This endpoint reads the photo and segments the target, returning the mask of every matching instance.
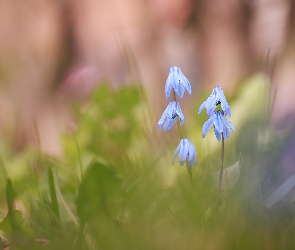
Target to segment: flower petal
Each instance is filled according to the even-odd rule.
[[[172,78],[171,80],[172,76],[173,75],[169,74],[167,79],[166,81],[165,88],[165,92],[166,100],[168,100],[171,94],[172,88],[172,83],[171,85]]]
[[[193,144],[187,139],[188,143],[188,163],[190,168],[192,168],[193,165],[196,165],[197,161],[196,156],[196,150]]]
[[[221,133],[216,130],[216,128],[214,128],[215,135],[217,140],[220,142],[221,138]]]
[[[163,129],[167,132],[172,129],[172,128],[174,125],[176,121],[176,119],[174,119],[166,118],[166,119],[163,125]]]
[[[181,141],[181,145],[179,155],[179,162],[182,167],[184,163],[185,162],[188,155],[188,145],[185,139],[182,139]]]
[[[223,124],[221,118],[219,117],[223,115],[221,113],[220,111],[216,111],[215,115],[214,124],[216,130],[220,133],[224,132],[223,131]]]
[[[235,131],[233,124],[223,116],[221,116],[222,122],[228,126],[232,131]]]
[[[174,161],[176,157],[179,152],[181,145],[181,141],[180,143],[176,149],[173,156],[172,163],[172,167],[174,165]]]
[[[228,126],[224,124],[223,127],[223,133],[224,139],[226,139],[230,136],[230,132]]]
[[[171,116],[173,108],[173,102],[170,102],[163,113],[158,123],[158,129],[161,130],[163,126],[163,124],[167,118],[167,117]]]
[[[199,109],[198,114],[198,116],[205,107],[206,101],[202,103]]]
[[[175,107],[176,113],[178,116],[182,126],[183,122],[184,124],[184,116],[182,111],[180,107],[180,104],[177,102],[176,101]]]
[[[177,95],[181,98],[184,96],[184,93],[186,89],[191,95],[191,86],[189,82],[185,76],[184,76],[179,67],[175,66],[172,66],[170,69],[168,77],[166,81],[165,90],[166,98],[167,100],[170,96],[172,88],[172,86],[174,90]]]
[[[202,137],[205,138],[206,134],[212,126],[215,119],[215,114],[209,117],[209,118],[204,124],[202,129],[203,133],[202,132]]]
[[[221,104],[222,111],[227,115],[231,116],[231,111],[229,106],[227,102],[221,87],[219,86],[218,86],[214,88],[211,94],[204,103],[200,106],[198,114],[205,108],[206,108],[207,112],[208,115],[211,116],[215,110],[217,105],[220,104]]]

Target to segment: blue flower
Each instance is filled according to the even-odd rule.
[[[172,164],[173,165],[174,165],[174,161],[178,153],[179,155],[179,162],[182,167],[184,163],[187,159],[188,160],[188,164],[191,169],[192,167],[192,166],[197,164],[196,150],[194,146],[190,141],[189,139],[185,138],[183,139],[181,139],[180,143],[175,152],[173,157]]]
[[[170,102],[165,110],[162,115],[158,123],[158,127],[160,131],[162,128],[166,131],[169,131],[173,126],[177,120],[178,119],[180,120],[180,124],[181,126],[184,122],[184,116],[180,107],[179,103],[177,101],[174,101]]]
[[[168,77],[166,81],[165,89],[166,99],[167,100],[170,96],[172,89],[173,88],[176,94],[181,98],[183,97],[185,89],[186,90],[187,90],[190,95],[191,93],[191,86],[188,80],[183,74],[180,69],[176,66],[172,66],[170,69],[170,71]]]
[[[199,109],[198,114],[205,108],[207,109],[207,114],[210,116],[214,113],[215,109],[218,104],[221,104],[221,108],[223,111],[225,115],[231,116],[231,111],[228,103],[227,102],[221,87],[218,86],[214,88],[211,95],[207,98],[207,100],[202,103]]]
[[[202,130],[203,131],[202,135],[203,139],[206,135],[206,134],[212,126],[214,123],[214,130],[217,140],[219,141],[221,140],[221,136],[222,132],[225,140],[226,139],[229,137],[230,133],[229,127],[232,131],[235,131],[234,127],[232,123],[226,119],[222,111],[219,110],[214,112],[204,124]]]

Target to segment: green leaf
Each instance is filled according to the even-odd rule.
[[[51,202],[51,208],[57,219],[60,221],[60,217],[58,204],[55,185],[54,178],[54,176],[51,168],[49,166],[48,173],[48,178],[50,194]]]
[[[77,204],[77,211],[80,218],[83,222],[89,222],[97,217],[101,216],[109,218],[113,218],[117,217],[119,212],[122,205],[123,192],[122,189],[122,181],[115,174],[111,169],[101,164],[96,162],[91,165],[86,173],[78,191]]]
[[[24,220],[20,211],[18,210],[11,210],[13,211],[9,211],[6,216],[0,224],[0,230],[1,230],[6,233],[11,233],[13,230],[11,224],[11,219],[9,218],[13,217],[14,219],[14,224],[16,227],[16,228],[20,226],[23,222]]]
[[[7,181],[6,190],[6,195],[7,203],[9,211],[12,211],[13,209],[14,198],[14,194],[12,186],[12,183],[10,179],[8,177]]]

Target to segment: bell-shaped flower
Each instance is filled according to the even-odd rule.
[[[180,124],[181,126],[184,122],[184,116],[180,107],[180,105],[177,101],[173,100],[175,101],[170,102],[165,110],[162,115],[158,123],[158,127],[160,131],[162,128],[166,131],[169,131],[173,126],[177,120],[178,119],[180,120]]]
[[[229,137],[230,133],[229,127],[232,131],[235,131],[233,124],[225,118],[224,114],[222,111],[218,110],[219,111],[214,111],[214,112],[204,124],[202,130],[203,131],[202,136],[204,138],[211,127],[214,125],[214,130],[217,140],[220,141],[222,133],[225,140],[226,139]]]
[[[218,86],[214,88],[211,95],[207,98],[207,100],[202,103],[199,109],[198,114],[206,107],[207,113],[210,117],[214,112],[216,108],[217,105],[221,104],[221,108],[223,111],[225,115],[231,116],[231,111],[228,103],[227,102],[221,87],[219,86]]]
[[[175,152],[173,157],[172,164],[173,165],[174,165],[174,161],[178,153],[179,155],[179,162],[182,167],[184,163],[187,159],[189,167],[192,168],[192,166],[197,164],[196,150],[194,146],[187,137],[183,139],[181,139],[180,143]]]
[[[172,89],[173,88],[176,94],[181,98],[183,97],[185,90],[187,90],[190,95],[191,93],[191,85],[186,77],[184,76],[179,67],[175,66],[170,67],[170,71],[167,79],[166,82],[165,88],[166,100],[170,97]]]

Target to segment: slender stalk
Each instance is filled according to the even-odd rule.
[[[221,186],[223,173],[224,159],[224,139],[223,132],[221,135],[222,141],[221,158],[221,164],[219,177],[218,188],[218,193],[217,204],[217,208],[219,207],[221,200]]]
[[[187,172],[189,176],[191,186],[193,186],[193,182],[192,173],[191,169],[188,164],[188,160],[186,160],[186,166]]]
[[[184,136],[182,128],[180,125],[180,121],[178,119],[177,121],[177,125],[180,137],[180,139],[184,139]]]
[[[187,172],[189,176],[191,187],[193,184],[192,173],[191,169],[188,164],[188,160],[186,160],[186,166]],[[180,124],[180,122],[181,121],[177,120],[177,125],[180,137],[180,139],[184,139],[185,138],[184,135],[182,128]],[[173,95],[175,102],[176,100],[176,94],[174,90],[173,91]]]

